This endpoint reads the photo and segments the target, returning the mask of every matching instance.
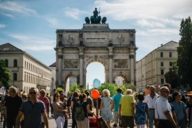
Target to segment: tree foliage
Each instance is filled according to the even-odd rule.
[[[75,92],[75,91],[79,92],[83,92],[83,88],[79,85],[75,83],[71,85],[70,86],[69,91],[71,92]]]
[[[130,88],[129,89],[135,90],[136,89],[134,85],[130,84],[124,84],[120,86],[117,85],[113,83],[103,83],[98,89],[101,93],[104,89],[108,89],[110,92],[111,96],[114,96],[117,92],[116,93],[117,88],[121,88],[123,92],[123,94],[126,90],[126,89]]]
[[[175,70],[171,70],[165,74],[165,79],[166,83],[170,83],[172,88],[178,88],[180,84],[179,81],[179,77],[177,73],[178,72],[173,71]]]
[[[111,97],[112,96],[116,93],[117,85],[116,84],[108,83],[103,83],[98,89],[101,93],[104,89],[108,89],[110,92]]]
[[[1,84],[6,88],[8,88],[10,79],[11,77],[10,76],[10,72],[6,66],[6,62],[4,60],[0,60],[0,84]]]
[[[176,62],[174,62],[172,67],[170,71],[164,74],[166,75],[164,75],[166,83],[170,83],[172,88],[178,88],[180,86],[180,82],[178,72],[178,67]]]
[[[189,85],[192,89],[192,78],[191,80],[192,72],[192,40],[192,24],[190,16],[189,18],[184,19],[181,21],[180,30],[180,34],[181,38],[179,42],[178,53],[178,62],[177,60],[178,68],[178,74],[181,80],[181,84],[187,86],[185,85]]]

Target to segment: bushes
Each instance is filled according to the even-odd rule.
[[[116,92],[117,88],[121,88],[124,93],[126,90],[127,88],[128,90],[128,88],[133,90],[134,92],[136,88],[134,85],[130,84],[126,84],[119,86],[115,85],[117,84],[107,83],[103,83],[98,89],[101,93],[104,89],[108,89],[110,92],[112,97],[113,96],[117,93]]]

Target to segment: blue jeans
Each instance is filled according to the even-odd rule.
[[[155,117],[155,110],[153,109],[149,109],[148,114],[149,112],[149,128],[153,128]]]

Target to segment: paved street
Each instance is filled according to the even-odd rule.
[[[56,128],[56,125],[54,119],[49,119],[49,122],[50,128]],[[71,119],[69,119],[68,124],[68,128],[71,128],[72,123],[71,125],[72,122]],[[136,128],[136,126],[134,127]],[[0,128],[1,128],[1,127],[0,126]],[[118,128],[119,128],[119,127],[118,126]]]
[[[55,120],[52,118],[49,119],[49,124],[50,128],[56,128]],[[3,124],[4,123],[0,122],[0,128],[3,128]],[[70,124],[69,125],[70,127],[69,128],[71,127],[71,121],[69,119]]]
[[[52,128],[56,128],[55,120],[53,118],[49,118],[49,127]],[[68,121],[68,128],[71,128],[71,122],[72,122],[70,118]],[[1,121],[0,124],[0,128],[3,128],[3,125]],[[135,128],[136,128],[136,127],[135,126]]]

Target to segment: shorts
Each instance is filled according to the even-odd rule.
[[[120,123],[121,121],[121,126],[123,127],[127,127],[134,128],[134,117],[132,116],[121,116],[120,121],[121,119]]]

